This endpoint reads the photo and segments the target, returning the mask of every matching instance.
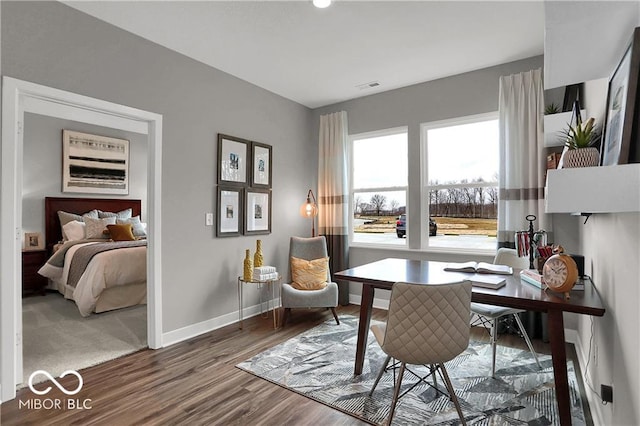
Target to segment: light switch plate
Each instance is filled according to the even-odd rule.
[[[205,216],[205,225],[208,226],[213,226],[213,213],[206,213]]]

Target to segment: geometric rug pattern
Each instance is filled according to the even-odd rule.
[[[235,366],[259,377],[372,424],[384,423],[389,412],[394,383],[394,371],[386,372],[370,398],[368,394],[385,358],[373,335],[369,333],[367,352],[362,376],[353,375],[358,318],[342,314],[340,326],[330,320],[249,359]],[[542,368],[537,367],[531,352],[498,345],[496,360],[496,378],[491,378],[491,344],[472,341],[463,354],[445,364],[460,402],[467,425],[558,425],[558,419],[551,356],[538,354]],[[436,390],[432,379],[417,385],[398,401],[392,424],[423,425],[460,425],[457,411],[447,395],[442,380],[438,377]],[[567,366],[569,379],[572,419],[572,425],[585,425],[585,418],[573,364],[570,359]],[[410,374],[404,373],[401,393],[420,381]],[[429,369],[421,366],[407,366],[419,375],[425,376]]]

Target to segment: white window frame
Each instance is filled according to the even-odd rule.
[[[420,150],[421,186],[420,207],[421,217],[426,218],[430,217],[428,197],[430,189],[456,188],[454,187],[467,188],[493,186],[498,186],[498,182],[488,182],[459,184],[439,185],[430,186],[428,182],[428,132],[435,129],[495,120],[499,120],[499,111],[494,112],[478,114],[424,123],[420,123]],[[483,249],[464,247],[443,247],[431,246],[428,226],[424,226],[420,235],[421,249],[425,250],[443,252],[479,254],[495,254],[497,248],[489,249]]]
[[[405,222],[406,236],[404,244],[390,244],[359,242],[354,242],[354,195],[358,192],[378,192],[405,191],[407,202],[405,208],[407,213],[409,206],[409,201],[408,197],[409,185],[409,176],[407,176],[407,186],[399,186],[368,188],[354,188],[353,170],[354,166],[354,141],[364,139],[380,137],[405,133],[407,134],[407,152],[409,152],[408,129],[407,125],[398,127],[355,134],[348,136],[349,150],[349,181],[350,185],[349,192],[350,197],[349,210],[349,246],[374,247],[378,247],[388,249],[408,249],[409,229],[408,221]],[[407,156],[407,166],[409,161]]]

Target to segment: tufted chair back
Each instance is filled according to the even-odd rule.
[[[454,358],[468,347],[470,330],[469,323],[472,286],[470,280],[447,284],[433,285],[398,282],[393,286],[382,348],[385,353],[402,362],[421,365],[442,363]]]

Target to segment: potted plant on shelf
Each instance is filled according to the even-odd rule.
[[[569,125],[568,129],[563,132],[566,138],[565,145],[568,148],[564,155],[563,162],[563,166],[567,168],[585,167],[598,166],[600,158],[599,151],[595,146],[598,142],[600,138],[599,132],[595,124],[595,119],[592,117],[585,122],[578,121],[574,126]]]

